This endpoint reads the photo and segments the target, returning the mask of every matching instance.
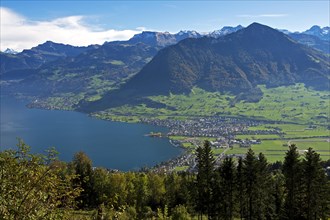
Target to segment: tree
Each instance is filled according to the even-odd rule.
[[[236,175],[236,183],[237,199],[239,203],[239,214],[241,219],[243,219],[245,215],[246,211],[246,202],[245,204],[246,197],[246,193],[245,182],[243,172],[243,159],[240,157],[238,160],[237,170]]]
[[[302,202],[302,168],[301,163],[299,159],[299,154],[295,145],[290,145],[285,157],[282,169],[285,180],[285,184],[286,192],[284,208],[285,210],[285,218],[292,220],[297,219],[302,219],[303,217],[301,212],[302,210],[301,206]]]
[[[166,203],[171,213],[171,209],[178,205],[178,196],[180,188],[180,178],[177,173],[173,172],[165,176],[165,191]]]
[[[246,155],[246,157],[243,161],[243,166],[242,168],[244,181],[244,185],[246,192],[246,196],[245,200],[246,204],[246,210],[245,217],[250,220],[255,218],[257,214],[258,213],[256,213],[259,207],[257,207],[257,186],[258,188],[257,181],[257,160],[255,155],[251,148],[249,149]]]
[[[146,210],[146,206],[148,195],[148,180],[146,174],[142,173],[137,176],[134,183],[136,203],[136,209],[138,216],[140,219],[145,217],[144,214],[149,210]]]
[[[176,206],[173,210],[173,212],[171,216],[172,218],[170,219],[175,220],[190,220],[191,218],[185,206],[181,205]]]
[[[74,176],[67,173],[65,164],[57,162],[55,150],[50,150],[47,156],[30,154],[30,147],[25,144],[22,140],[19,140],[17,151],[11,150],[0,152],[0,219],[66,219],[67,210],[74,207],[74,199],[78,196],[80,192],[79,188],[72,188],[71,183]]]
[[[249,149],[244,160],[243,159],[242,174],[241,181],[243,182],[242,187],[244,188],[243,193],[243,203],[241,209],[243,212],[241,216],[247,219],[261,219],[272,218],[273,206],[273,201],[271,197],[270,180],[270,174],[268,168],[268,164],[266,159],[262,153],[261,153],[256,157],[252,149]]]
[[[258,207],[257,213],[258,219],[273,219],[275,214],[275,201],[273,195],[274,187],[273,189],[272,179],[270,171],[269,172],[270,167],[264,154],[260,153],[259,152],[257,163],[257,201]]]
[[[271,192],[273,196],[274,200],[274,214],[277,218],[275,219],[283,219],[284,205],[284,190],[285,192],[284,183],[284,176],[280,170],[276,170],[274,174],[272,176],[272,186],[273,191]]]
[[[320,161],[321,163],[320,155],[315,152],[312,148],[309,148],[305,154],[305,158],[302,162],[302,178],[304,194],[304,207],[303,209],[304,213],[304,217],[309,220],[314,219],[324,219],[327,217],[326,212],[326,207],[328,202],[330,192],[327,189],[327,179],[324,171],[322,167]]]
[[[205,141],[203,147],[198,147],[196,151],[197,153],[197,167],[198,171],[197,176],[197,189],[198,193],[197,204],[197,208],[201,215],[204,214],[210,215],[212,210],[211,211],[212,199],[212,182],[214,171],[214,165],[215,161],[214,159],[209,141]]]
[[[93,171],[92,180],[92,184],[95,200],[94,198],[95,204],[95,206],[99,207],[102,204],[109,204],[110,202],[110,193],[111,195],[110,189],[111,191],[110,177],[109,173],[106,169],[102,168],[97,168]]]
[[[148,176],[148,188],[150,193],[149,194],[148,202],[150,207],[154,209],[156,209],[156,207],[164,207],[165,200],[164,199],[165,195],[164,176],[158,175],[160,174],[149,173]]]
[[[216,211],[218,216],[222,219],[228,220],[233,219],[234,214],[236,207],[235,196],[236,198],[236,169],[235,164],[232,158],[225,158],[225,159],[217,170],[217,180],[215,185],[214,183],[214,203],[217,209]]]
[[[118,210],[122,208],[127,205],[126,201],[127,195],[128,193],[126,184],[127,184],[126,180],[125,175],[124,173],[113,173],[109,174],[109,193],[110,191],[109,197],[110,205],[116,210]]]
[[[81,186],[82,190],[83,190],[81,194],[77,199],[79,208],[95,207],[96,199],[94,191],[93,192],[92,177],[93,173],[92,168],[92,162],[85,153],[81,152],[77,152],[74,156],[72,163],[72,167],[77,177],[74,182],[77,186]]]

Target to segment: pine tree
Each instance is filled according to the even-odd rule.
[[[246,155],[246,157],[243,161],[243,174],[245,183],[244,186],[246,190],[246,201],[245,199],[247,209],[246,212],[246,218],[250,220],[255,219],[257,215],[257,211],[259,207],[257,205],[257,193],[258,189],[257,180],[257,172],[258,166],[256,157],[252,149],[249,149]]]
[[[284,203],[284,190],[285,192],[284,183],[284,176],[280,170],[276,170],[274,174],[272,176],[272,183],[273,189],[272,193],[274,201],[274,211],[275,219],[283,219]]]
[[[290,220],[299,219],[303,218],[301,211],[302,211],[301,205],[302,201],[302,183],[301,179],[302,175],[301,163],[299,159],[299,154],[295,145],[291,145],[287,151],[283,165],[283,172],[285,179],[285,184],[286,192],[284,208],[285,210],[285,218]]]
[[[220,218],[228,220],[233,219],[234,214],[236,207],[235,194],[236,196],[236,169],[235,164],[232,158],[225,158],[225,159],[217,171],[218,171],[218,180],[218,184],[215,184],[216,188],[214,191],[215,191],[217,196],[215,199],[216,203],[218,204],[219,210],[217,210],[217,213]]]
[[[272,219],[274,218],[275,210],[275,201],[272,193],[274,189],[272,187],[272,181],[271,174],[269,170],[269,165],[265,156],[261,153],[259,153],[258,158],[257,167],[258,165],[257,174],[257,198],[258,214],[257,212],[258,219]]]
[[[198,147],[196,151],[197,151],[197,167],[198,171],[197,176],[197,191],[198,189],[197,208],[198,210],[201,215],[204,214],[210,215],[212,211],[211,209],[212,201],[212,182],[214,170],[214,165],[215,161],[214,159],[209,141],[205,141],[203,147]]]
[[[318,219],[326,217],[324,207],[326,206],[327,200],[326,196],[328,192],[326,187],[327,185],[327,181],[325,173],[320,163],[321,162],[320,155],[315,152],[312,148],[309,148],[307,152],[305,153],[305,157],[302,163],[303,170],[302,177],[303,184],[304,188],[304,217],[309,220],[314,219]]]
[[[246,189],[244,183],[245,182],[243,172],[243,159],[240,157],[238,160],[237,170],[236,175],[236,185],[237,197],[239,209],[239,215],[242,220],[245,217],[246,213],[246,204],[245,199],[246,201]]]
[[[252,149],[249,149],[243,162],[242,168],[238,167],[238,172],[241,172],[242,177],[238,181],[242,188],[241,190],[243,194],[242,197],[243,202],[241,205],[241,218],[250,219],[260,219],[273,218],[274,206],[274,201],[271,194],[271,176],[269,170],[269,165],[264,155],[261,152],[257,158]],[[239,171],[240,168],[243,171]]]

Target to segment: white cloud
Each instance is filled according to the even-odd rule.
[[[145,29],[143,26],[132,30],[116,30],[112,29],[104,30],[99,30],[99,28],[83,23],[85,16],[72,16],[59,18],[47,21],[32,21],[22,16],[7,8],[0,7],[0,38],[1,42],[0,46],[0,50],[3,51],[8,47],[17,51],[21,51],[24,49],[28,49],[49,40],[59,43],[69,44],[77,46],[86,46],[92,44],[102,44],[106,41],[122,40],[126,40]]]
[[[239,14],[241,15],[237,15],[237,17],[248,18],[263,18],[267,17],[271,18],[280,17],[285,17],[289,15],[285,14],[259,14],[255,15],[247,14]]]

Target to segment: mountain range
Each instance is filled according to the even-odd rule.
[[[92,103],[81,103],[80,110],[95,111],[131,103],[146,102],[145,97],[157,95],[162,95],[189,93],[193,87],[198,87],[208,91],[215,91],[226,92],[247,97],[252,94],[258,94],[257,85],[265,84],[269,87],[275,87],[285,85],[289,85],[300,82],[315,89],[326,90],[328,86],[330,71],[329,57],[318,51],[298,43],[285,34],[266,26],[254,22],[248,27],[218,38],[207,37],[197,38],[189,38],[181,41],[177,44],[164,48],[137,74],[119,89],[112,91],[101,99]]]
[[[330,27],[325,27],[321,28],[320,26],[316,25],[313,26],[309,29],[301,33],[303,34],[312,35],[318,37],[322,40],[324,40],[329,41],[330,39]]]
[[[45,63],[49,62],[63,58],[72,57],[89,50],[95,49],[99,47],[98,45],[91,45],[87,47],[78,47],[56,43],[49,41],[32,48],[27,50],[23,50],[21,53],[13,52],[13,50],[7,49],[4,53],[0,53],[1,63],[0,76],[6,73],[14,70],[29,69],[35,69],[40,67]]]
[[[283,30],[279,31],[259,24],[253,24],[246,28],[241,26],[227,27],[208,33],[201,34],[194,31],[181,31],[175,34],[171,34],[167,32],[154,32],[146,31],[136,35],[126,41],[106,42],[102,45],[93,45],[86,47],[76,47],[48,41],[31,49],[17,54],[9,53],[0,53],[1,59],[1,69],[0,73],[2,80],[16,80],[14,84],[9,83],[9,90],[33,96],[44,97],[56,96],[60,94],[72,94],[81,96],[81,102],[77,107],[85,110],[91,109],[91,105],[106,107],[116,105],[115,99],[121,100],[121,104],[127,101],[136,101],[147,95],[188,92],[194,85],[212,91],[227,91],[238,95],[243,92],[261,94],[254,86],[261,84],[272,86],[290,84],[296,82],[305,82],[310,86],[319,89],[324,89],[329,66],[328,57],[319,51],[329,54],[329,41],[325,40],[328,35],[328,27],[322,28],[315,26],[303,33],[293,33]],[[98,102],[86,102],[86,97],[97,96]],[[131,100],[123,99],[127,94],[131,95]]]
[[[26,49],[19,53],[13,50],[8,48],[3,52],[0,53],[1,61],[0,75],[3,75],[14,70],[23,70],[38,69],[44,64],[53,61],[62,59],[66,62],[65,58],[74,57],[84,52],[97,49],[103,45],[92,45],[85,47],[78,47],[48,41],[30,49]],[[106,42],[104,45],[126,44],[133,45],[137,43],[143,43],[150,46],[155,47],[159,50],[164,47],[175,44],[184,39],[189,38],[199,38],[205,36],[217,38],[237,31],[244,28],[243,26],[239,25],[235,27],[226,26],[218,30],[207,33],[199,33],[195,31],[181,31],[175,34],[172,34],[168,32],[159,32],[145,31],[139,34],[137,34],[127,41],[122,41]],[[330,53],[329,49],[330,35],[330,27],[322,27],[315,25],[303,32],[291,32],[287,30],[279,30],[300,43],[307,45],[326,53]]]

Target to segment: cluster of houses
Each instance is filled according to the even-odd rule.
[[[164,172],[166,173],[174,171],[177,167],[187,167],[187,170],[190,171],[196,167],[196,156],[193,154],[187,152],[177,157],[172,159],[161,163],[157,165],[152,170],[157,172],[157,171],[162,173]]]
[[[145,123],[169,128],[168,135],[180,136],[201,137],[226,137],[240,134],[245,135],[275,134],[280,135],[281,131],[277,129],[271,128],[268,130],[252,130],[247,129],[252,126],[257,126],[264,122],[252,120],[235,118],[225,117],[215,116],[217,117],[207,117],[197,118],[186,120],[165,119],[165,120],[146,118],[142,119],[142,122]]]
[[[249,130],[249,127],[256,126],[266,123],[263,121],[259,121],[244,119],[217,116],[215,117],[209,117],[195,118],[187,120],[166,119],[164,120],[149,118],[143,118],[141,122],[157,126],[165,127],[169,129],[168,136],[183,136],[187,138],[179,140],[170,140],[171,144],[178,147],[182,146],[183,143],[189,143],[195,146],[199,146],[203,144],[203,138],[199,137],[205,137],[212,138],[211,145],[214,149],[223,148],[224,152],[216,156],[216,164],[220,164],[225,157],[244,157],[246,156],[241,154],[233,155],[224,154],[226,150],[231,148],[235,145],[248,148],[255,144],[261,144],[261,139],[242,139],[236,138],[236,135],[252,135],[271,134],[282,135],[282,130],[271,127],[269,129],[259,130]],[[157,171],[168,172],[174,171],[176,167],[189,167],[188,170],[193,172],[196,168],[195,154],[191,153],[188,149],[183,155],[158,165],[153,169]]]

